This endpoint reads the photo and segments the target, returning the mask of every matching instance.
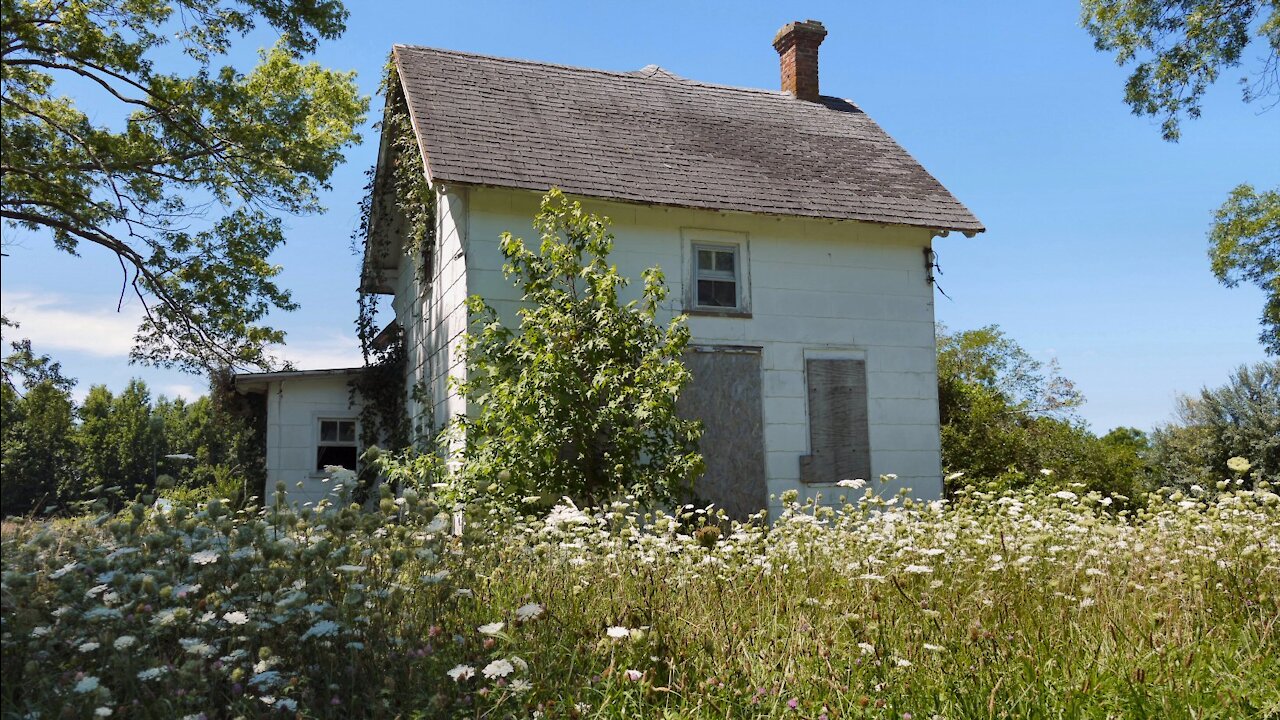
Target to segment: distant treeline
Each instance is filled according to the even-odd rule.
[[[221,383],[213,382],[211,394],[190,402],[180,399],[154,398],[144,381],[134,380],[118,395],[101,385],[92,386],[83,402],[77,405],[71,392],[76,381],[63,376],[59,365],[46,356],[34,356],[27,341],[12,344],[14,352],[4,359],[4,377],[0,395],[0,515],[79,513],[83,502],[106,499],[113,505],[155,490],[158,483],[171,493],[193,493],[238,498],[246,494],[261,495],[263,472],[263,441],[238,399],[218,389]]]

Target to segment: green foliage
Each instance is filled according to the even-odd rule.
[[[1131,498],[1139,497],[1145,489],[1145,466],[1136,436],[1114,433],[1110,441],[1099,441],[1072,412],[1084,399],[1052,362],[1047,367],[1033,358],[995,325],[951,334],[943,326],[938,329],[939,404],[943,463],[949,473],[965,473],[948,483],[948,493],[973,481],[1014,488],[1034,484],[1053,488],[1077,481],[1088,488]]]
[[[15,351],[4,360],[4,382],[0,389],[0,450],[3,454],[3,481],[0,497],[0,515],[25,514],[33,511],[71,513],[84,503],[106,498],[117,504],[155,490],[157,476],[172,476],[179,488],[195,497],[224,497],[238,504],[250,495],[262,495],[264,439],[251,414],[235,406],[239,397],[225,391],[220,375],[214,375],[210,395],[189,402],[161,397],[153,402],[146,384],[134,379],[118,396],[103,386],[93,386],[78,409],[69,394],[75,381],[62,377],[59,366],[47,356],[35,356],[27,339],[10,343]]]
[[[68,391],[46,379],[26,388],[26,393],[21,395],[9,384],[0,385],[0,477],[0,513],[6,516],[49,511],[59,505],[59,489],[72,483],[72,467],[74,454],[73,433],[73,404]]]
[[[1242,281],[1252,283],[1262,290],[1266,297],[1261,320],[1263,331],[1258,338],[1269,354],[1280,355],[1280,189],[1258,192],[1249,184],[1242,184],[1233,190],[1228,200],[1218,209],[1210,236],[1209,256],[1212,270],[1219,281],[1228,287],[1235,287]]]
[[[1218,79],[1223,70],[1238,67],[1246,50],[1256,40],[1265,59],[1252,86],[1246,85],[1244,95],[1246,102],[1280,92],[1276,74],[1280,57],[1280,5],[1271,0],[1082,0],[1082,21],[1099,51],[1114,52],[1118,65],[1135,65],[1125,87],[1125,99],[1135,114],[1162,118],[1162,134],[1166,140],[1176,141],[1180,135],[1180,117],[1199,118],[1202,99],[1208,87]]]
[[[662,329],[654,318],[668,292],[659,269],[645,270],[640,299],[621,304],[618,295],[628,282],[607,259],[614,242],[606,219],[589,213],[554,189],[544,197],[533,227],[541,234],[537,252],[506,232],[501,241],[505,272],[523,291],[518,332],[504,325],[480,297],[471,297],[468,306],[474,320],[466,341],[467,380],[459,389],[476,409],[474,416],[460,419],[465,430],[467,474],[481,487],[490,485],[507,497],[568,495],[595,503],[624,492],[648,499],[669,499],[690,484],[703,463],[696,449],[699,426],[676,415],[676,399],[690,377],[680,358],[690,336],[682,315]]]
[[[1195,119],[1200,116],[1202,96],[1224,69],[1237,67],[1250,46],[1262,50],[1263,63],[1252,86],[1243,78],[1245,102],[1274,95],[1280,102],[1280,4],[1274,0],[1082,0],[1082,19],[1100,51],[1114,52],[1119,65],[1137,64],[1126,85],[1125,98],[1135,114],[1162,117],[1163,138],[1175,142],[1180,136],[1180,120],[1184,116]],[[1211,267],[1219,282],[1234,288],[1242,279],[1257,285],[1266,294],[1260,339],[1269,354],[1280,355],[1280,189],[1257,193],[1250,184],[1240,184],[1216,213],[1209,238]]]
[[[268,366],[264,345],[281,341],[284,334],[264,324],[269,311],[294,309],[288,293],[274,283],[280,269],[265,260],[285,239],[277,212],[318,212],[318,198],[347,147],[360,140],[355,131],[368,107],[358,94],[353,76],[301,61],[320,38],[333,39],[343,31],[346,14],[340,2],[288,0],[70,0],[54,3],[35,0],[0,0],[4,21],[0,37],[0,77],[3,81],[2,123],[5,146],[0,191],[0,216],[8,226],[47,233],[58,248],[75,255],[86,242],[116,255],[123,271],[122,292],[132,290],[148,309],[133,352],[135,359],[192,370],[223,366]],[[279,33],[279,39],[247,74],[217,63],[233,42],[261,24]],[[55,94],[69,87],[82,90],[77,98]]]
[[[1272,490],[1155,494],[1149,506],[1122,513],[1101,493],[961,492],[947,505],[867,496],[833,504],[788,503],[772,524],[725,522],[699,511],[671,514],[624,502],[588,509],[561,503],[543,516],[521,516],[484,502],[472,507],[463,535],[455,538],[428,481],[433,471],[414,460],[393,473],[407,481],[401,498],[384,489],[375,511],[363,511],[343,498],[314,510],[175,505],[167,514],[137,506],[92,520],[16,524],[5,538],[0,716],[92,717],[98,707],[125,718],[174,718],[218,708],[225,717],[392,718],[829,718],[873,720],[1007,718],[1262,720],[1280,714],[1280,657],[1273,641],[1280,600],[1280,499]]]
[[[428,181],[395,65],[389,61],[380,91],[386,98],[384,115],[378,126],[386,147],[379,166],[369,171],[365,194],[360,203],[360,221],[352,236],[353,247],[361,263],[361,287],[356,324],[366,367],[352,382],[352,392],[361,398],[360,427],[363,447],[379,446],[394,452],[407,448],[415,437],[422,439],[432,425],[431,418],[409,418],[405,382],[407,358],[402,329],[397,324],[385,329],[379,325],[380,298],[387,282],[384,262],[398,263],[402,255],[414,259],[419,283],[429,282],[430,264],[436,229],[436,194]],[[365,463],[361,468],[359,496],[374,484],[375,463]]]
[[[19,515],[50,510],[59,504],[60,488],[73,484],[73,402],[69,393],[76,381],[63,377],[59,364],[46,355],[36,355],[29,339],[10,340],[11,353],[1,360],[3,378],[0,387],[0,515]],[[18,325],[0,315],[0,327],[17,329]]]
[[[1224,386],[1201,389],[1199,396],[1185,396],[1179,399],[1176,422],[1157,429],[1152,437],[1152,462],[1161,472],[1162,484],[1184,487],[1196,483],[1207,486],[1232,476],[1227,463],[1231,457],[1244,457],[1253,468],[1243,479],[1246,487],[1252,487],[1259,478],[1273,483],[1280,482],[1280,362],[1272,361],[1238,368]]]

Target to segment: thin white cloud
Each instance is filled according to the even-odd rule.
[[[194,401],[208,392],[204,389],[193,385],[177,383],[179,384],[170,384],[162,386],[157,394],[161,394],[170,399],[181,398],[188,402]]]
[[[358,367],[364,365],[358,338],[340,333],[331,333],[324,337],[299,340],[272,348],[272,354],[290,362],[299,370],[308,370]]]
[[[136,302],[127,303],[119,313],[113,307],[89,306],[74,298],[52,293],[40,294],[24,291],[3,293],[2,304],[4,315],[21,326],[17,330],[5,331],[6,339],[29,338],[37,352],[80,352],[97,357],[127,358],[133,346],[133,338],[143,315]],[[272,347],[270,353],[276,357],[290,362],[300,370],[357,367],[363,365],[358,338],[338,332],[329,332]],[[190,385],[176,384],[164,387],[165,394],[192,399],[205,393]]]
[[[99,357],[127,357],[133,345],[133,338],[141,319],[141,308],[127,303],[119,313],[114,307],[86,306],[71,298],[56,294],[38,294],[22,291],[4,293],[0,303],[7,318],[20,324],[19,329],[6,332],[16,338],[29,338],[37,352],[62,351],[80,352]]]

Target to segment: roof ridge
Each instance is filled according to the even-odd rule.
[[[783,98],[795,98],[791,94],[781,90],[772,90],[715,83],[684,77],[656,64],[647,65],[637,70],[627,71],[619,71],[520,58],[516,58],[427,46],[398,43],[393,45],[393,51],[402,48],[410,50],[423,50],[448,55],[478,58],[503,62],[593,73],[629,79],[651,80],[661,76],[679,83],[715,89],[730,90]],[[823,95],[821,97],[853,104],[850,99]],[[652,68],[658,72],[644,72]]]

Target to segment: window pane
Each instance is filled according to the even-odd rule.
[[[349,442],[353,443],[356,441],[355,434],[355,421],[343,421],[338,423],[339,427],[339,441],[344,442]]]
[[[697,250],[697,261],[698,269],[703,270],[713,270],[715,264],[714,260],[715,252],[710,250]]]
[[[707,280],[699,280],[697,287],[698,295],[697,305],[708,307],[737,307],[736,288],[736,283],[729,281]]]
[[[716,252],[716,266],[714,270],[734,273],[734,253],[730,252]]]
[[[326,465],[336,465],[352,470],[356,470],[357,448],[353,446],[324,446],[317,449],[316,471],[323,472]]]
[[[335,421],[321,421],[320,426],[320,442],[336,442],[338,439],[338,423]]]

